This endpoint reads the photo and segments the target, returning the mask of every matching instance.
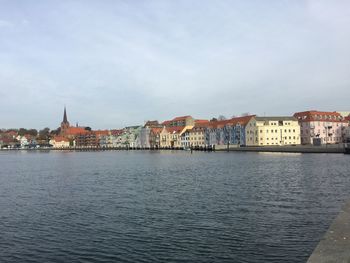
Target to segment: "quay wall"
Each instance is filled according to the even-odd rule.
[[[307,263],[350,263],[350,201],[348,201],[342,208],[340,212],[327,231],[309,258]]]
[[[270,152],[303,153],[344,153],[345,149],[343,145],[339,144],[340,145],[316,146],[307,145],[287,146],[260,146],[238,147],[235,145],[230,145],[229,147],[226,145],[216,145],[213,147],[196,148],[192,148],[191,152],[194,151],[214,151],[239,152]],[[150,148],[150,147],[143,148],[139,147],[77,147],[55,148],[48,148],[35,148],[13,149],[0,149],[3,151],[23,150],[32,151],[72,151],[101,151],[124,150],[184,150],[183,148],[179,147]]]
[[[273,152],[306,153],[344,153],[344,146],[341,144],[337,145],[317,146],[306,145],[286,146],[249,146],[249,147],[225,146],[224,145],[216,146],[215,149],[217,151],[226,151],[249,152]]]

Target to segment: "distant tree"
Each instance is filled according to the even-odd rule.
[[[26,134],[27,132],[28,131],[24,128],[20,128],[18,131],[18,135],[22,136]]]
[[[37,136],[38,132],[36,129],[30,129],[20,128],[18,131],[18,135],[22,136],[26,134],[28,134],[34,136],[34,137]]]
[[[92,130],[91,127],[85,127],[85,130],[90,131]]]
[[[26,132],[29,134],[35,137],[38,135],[38,131],[35,129],[30,129]]]
[[[60,127],[54,130],[51,130],[50,133],[51,136],[59,135],[61,131],[61,128]]]
[[[219,115],[218,118],[219,121],[226,120],[226,117],[222,115]]]
[[[44,140],[47,139],[50,133],[50,129],[47,127],[39,131],[39,134],[38,139]]]
[[[218,121],[218,119],[214,117],[215,118],[213,118],[209,121],[213,122]]]

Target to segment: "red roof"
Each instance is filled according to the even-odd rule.
[[[161,132],[163,128],[151,128],[151,132],[155,134],[157,134],[161,133]]]
[[[346,122],[346,120],[342,117],[340,113],[336,112],[329,112],[312,110],[310,111],[298,112],[294,114],[294,118],[295,116],[299,121],[304,122],[318,121],[335,122]]]
[[[199,119],[200,120],[195,120],[195,125],[198,126],[204,124],[205,125],[209,123],[209,120]]]
[[[17,132],[15,131],[9,131],[5,133],[8,134],[10,136],[16,136],[17,134]]]
[[[161,123],[163,126],[166,126],[172,122],[168,120],[169,121],[165,121]]]
[[[257,116],[255,115],[248,115],[250,116],[235,117],[231,119],[219,121],[212,121],[208,126],[208,127],[213,128],[221,128],[227,125],[234,125],[239,124],[243,126],[244,126],[249,122],[251,118]]]
[[[75,135],[84,134],[88,133],[87,129],[86,131],[85,128],[81,127],[70,127],[66,130],[65,134],[68,135]]]

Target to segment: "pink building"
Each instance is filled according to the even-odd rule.
[[[322,144],[331,144],[340,143],[344,141],[345,128],[349,126],[349,122],[337,112],[324,112],[313,110],[309,111],[294,113],[294,115],[299,121],[301,129],[301,144],[312,144],[318,141]]]

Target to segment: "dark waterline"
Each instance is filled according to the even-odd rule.
[[[346,199],[350,197],[350,156],[335,154],[224,153],[152,152],[29,152],[0,152],[0,262],[220,262],[305,262]]]

